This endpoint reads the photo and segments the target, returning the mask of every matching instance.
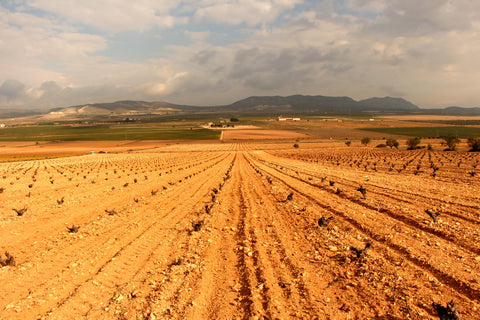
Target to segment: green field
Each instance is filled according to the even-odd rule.
[[[469,137],[480,136],[480,128],[468,127],[462,127],[409,127],[387,128],[363,128],[359,130],[361,130],[396,135],[400,135],[417,137],[426,138],[440,138],[444,136],[453,135],[459,138],[465,139]]]
[[[206,140],[219,139],[220,131],[205,129],[195,125],[183,124],[130,124],[132,125],[124,124],[120,125],[71,126],[66,125],[58,126],[35,126],[4,128],[0,129],[0,141],[96,141],[119,140]]]

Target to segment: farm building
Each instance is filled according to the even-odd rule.
[[[280,116],[276,119],[279,121],[299,121],[302,120],[298,117],[286,117]]]

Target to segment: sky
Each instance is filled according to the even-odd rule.
[[[337,96],[348,96],[358,100],[374,97],[402,97],[423,108],[441,108],[451,106],[480,107],[480,1],[476,0],[134,0],[0,0],[0,108],[35,108],[44,109],[122,100],[167,101],[172,103],[195,105],[225,105],[253,95],[290,95],[295,94]]]

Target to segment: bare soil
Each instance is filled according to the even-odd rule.
[[[453,300],[463,320],[478,319],[480,304],[480,154],[461,152],[387,150],[364,147],[344,147],[327,142],[314,144],[293,151],[291,143],[259,143],[178,144],[135,151],[5,163],[0,164],[0,258],[5,259],[5,250],[15,258],[15,265],[0,266],[0,319],[439,319],[431,301],[444,305]],[[425,210],[441,214],[434,221]],[[321,218],[329,222],[319,224]]]
[[[440,121],[447,120],[480,120],[480,116],[474,116],[442,115],[391,115],[389,116],[381,116],[382,119],[401,120],[408,120],[423,121],[442,120]]]
[[[145,140],[147,141],[135,140],[125,140],[123,141],[75,141],[35,142],[31,141],[23,142],[0,142],[0,162],[27,160],[33,160],[47,158],[52,158],[79,155],[83,155],[93,153],[114,153],[153,149],[171,145],[187,143],[183,141],[172,140],[164,141]],[[214,143],[211,141],[198,141],[195,143],[200,144],[207,142]]]
[[[223,140],[227,142],[244,141],[256,141],[281,140],[304,139],[312,139],[313,137],[309,135],[292,131],[286,130],[269,130],[247,129],[239,129],[237,130],[227,130],[223,131],[222,136]]]

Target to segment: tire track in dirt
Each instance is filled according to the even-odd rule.
[[[212,235],[209,239],[210,244],[204,252],[202,260],[205,264],[205,269],[198,280],[198,284],[193,284],[195,293],[192,300],[194,307],[185,314],[185,318],[192,319],[200,318],[219,319],[229,318],[233,315],[237,318],[248,318],[252,311],[253,302],[251,298],[251,288],[248,282],[248,270],[246,263],[237,250],[243,234],[239,231],[242,225],[243,210],[242,209],[240,195],[237,191],[242,178],[239,169],[238,155],[237,154],[231,175],[226,185],[218,188],[217,202],[211,211],[207,225],[212,231]]]
[[[312,310],[306,305],[305,292],[296,290],[288,292],[290,284],[295,288],[297,279],[292,273],[285,251],[281,247],[281,242],[277,240],[272,240],[272,236],[263,231],[266,227],[265,216],[265,209],[261,202],[260,194],[254,189],[258,179],[253,174],[243,156],[239,154],[239,168],[235,196],[238,200],[237,205],[239,211],[239,219],[237,223],[235,236],[236,242],[237,269],[239,274],[239,285],[240,301],[243,311],[243,318],[258,317],[274,318],[291,316],[286,306],[291,305],[296,305],[295,312],[301,312],[297,310]],[[285,263],[288,268],[281,267]],[[305,302],[300,303],[301,299]]]
[[[284,309],[282,311],[284,315],[300,317],[301,316],[310,316],[315,313],[313,306],[316,305],[303,278],[304,270],[290,259],[290,255],[299,255],[291,248],[287,249],[292,240],[284,240],[280,238],[279,234],[293,235],[293,230],[287,230],[278,227],[290,213],[284,207],[278,206],[278,202],[271,201],[271,196],[269,190],[267,190],[260,179],[255,175],[253,166],[246,160],[243,176],[250,182],[252,187],[246,185],[242,190],[248,200],[252,212],[251,219],[250,237],[257,248],[258,256],[257,260],[262,259],[269,262],[263,270],[269,273],[269,278],[273,277],[275,280],[270,280],[268,292],[270,292],[271,300],[282,301],[281,305],[296,305],[295,310],[288,312]],[[278,286],[283,292],[286,297],[277,297],[274,295],[276,291],[274,286]],[[276,214],[273,215],[270,208],[274,208]],[[300,315],[299,312],[304,312],[304,315]],[[266,245],[266,250],[261,248]],[[260,241],[264,244],[259,245]],[[264,290],[266,294],[268,290]],[[290,314],[293,312],[297,314]]]
[[[249,315],[253,314],[254,310],[254,303],[252,299],[252,286],[249,279],[250,277],[250,273],[247,265],[245,253],[240,250],[237,250],[237,267],[239,274],[239,278],[241,286],[240,293],[240,299],[242,308],[244,312],[244,319],[248,319]],[[240,212],[239,221],[236,227],[238,231],[235,235],[236,243],[237,247],[235,248],[238,249],[244,245],[246,240],[245,227],[245,221],[247,213],[247,208],[245,204],[245,200],[242,195],[241,188],[241,181],[237,189],[237,193],[239,196],[239,206]]]

